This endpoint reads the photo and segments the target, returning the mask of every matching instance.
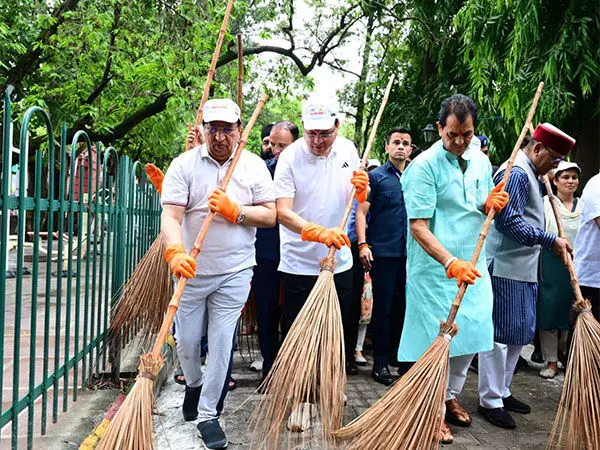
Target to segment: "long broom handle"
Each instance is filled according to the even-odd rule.
[[[174,293],[169,303],[167,312],[163,321],[152,351],[153,356],[159,357],[161,353],[163,345],[166,340],[168,332],[171,327],[175,314],[178,309],[182,294],[187,282],[187,278],[181,278],[178,282]],[[232,177],[234,169],[240,157],[249,137],[251,131],[265,103],[267,98],[266,94],[263,94],[245,128],[226,173],[219,186],[219,188],[225,191]],[[200,252],[209,227],[215,215],[213,211],[209,211],[202,225],[190,254],[191,257],[195,259]]]
[[[242,33],[238,33],[236,36],[237,42],[238,69],[237,78],[237,102],[240,109],[240,117],[243,107],[243,78],[244,74],[243,61],[243,52]]]
[[[389,79],[383,98],[368,139],[361,161],[360,169],[365,170],[370,152],[376,136],[377,129],[381,119],[383,112],[388,101],[389,95],[395,78],[395,74],[392,74]],[[350,197],[347,204],[339,227],[344,229],[352,208],[354,199],[356,194],[356,188],[353,186]],[[336,247],[332,245],[327,256],[330,260],[335,255]]]
[[[200,104],[197,113],[194,128],[195,129],[201,124],[203,115],[203,108],[208,98],[211,83],[215,72],[216,66],[220,53],[225,34],[234,0],[228,0],[225,13],[217,42],[205,84]],[[186,140],[186,152],[190,147],[190,142]],[[191,123],[188,126],[188,130],[192,129]]]
[[[514,162],[526,133],[530,129],[533,118],[544,84],[540,81],[525,123],[508,161],[502,181],[505,182],[507,181],[513,166]],[[491,208],[487,216],[482,229],[478,238],[477,244],[471,259],[471,264],[476,265],[481,252],[489,229],[496,213],[495,209]],[[447,325],[452,325],[455,320],[457,312],[466,291],[468,284],[463,281],[454,300],[448,317],[446,321]]]
[[[556,202],[556,197],[553,192],[547,174],[542,177],[550,202],[557,225],[558,226],[559,236],[566,239],[566,235],[560,214],[559,214]],[[567,263],[566,265],[569,272],[571,284],[574,291],[576,302],[574,303],[580,303],[584,301],[581,291],[577,274],[576,272],[571,254],[567,252]]]

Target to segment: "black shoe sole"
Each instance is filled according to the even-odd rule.
[[[492,418],[483,407],[479,406],[478,408],[478,412],[490,423],[495,426],[506,429],[515,429],[516,427],[516,423],[511,423],[513,424],[498,421]]]
[[[373,376],[372,375],[372,379],[378,383],[379,383],[387,387],[391,386],[394,383],[395,379],[380,378]]]
[[[531,411],[531,409],[525,409],[513,408],[504,406],[504,409],[507,411],[525,415],[525,414],[529,414]]]

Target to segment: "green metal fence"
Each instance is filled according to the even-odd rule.
[[[89,380],[109,365],[106,336],[112,299],[159,232],[160,206],[158,195],[147,181],[142,165],[118,154],[114,148],[92,143],[85,131],[80,131],[67,143],[67,126],[63,124],[57,147],[50,117],[42,108],[28,108],[20,122],[13,122],[11,115],[12,106],[8,90],[3,99],[1,190],[0,198],[0,362],[1,445],[8,440],[14,450],[23,442],[31,449],[34,435],[46,433],[48,416],[56,423],[60,410],[66,411],[70,400],[76,401],[79,390],[85,389]],[[45,136],[43,145],[36,143],[37,151],[30,150],[31,129]],[[20,136],[17,149],[12,145],[16,141],[17,129]]]

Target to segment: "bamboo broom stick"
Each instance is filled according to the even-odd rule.
[[[507,182],[516,157],[528,130],[530,129],[532,120],[544,86],[544,82],[540,82],[537,89],[529,112],[525,123],[508,161],[502,181]],[[492,207],[488,213],[481,232],[478,238],[478,242],[470,261],[475,267],[479,258],[481,252],[489,229],[497,211]],[[451,310],[446,322],[450,326],[454,323],[458,309],[464,297],[468,284],[464,280],[460,286],[459,291],[453,302]]]
[[[141,355],[136,382],[119,410],[111,422],[99,445],[98,450],[141,450],[154,449],[156,445],[153,436],[152,407],[154,401],[153,384],[164,363],[162,355],[162,350],[180,302],[187,279],[183,277],[178,283],[170,302],[160,330],[151,353]],[[232,160],[220,185],[220,189],[225,190],[233,174],[234,169],[241,155],[249,136],[251,130],[266,100],[266,95],[263,95],[245,129],[241,139],[234,153]],[[203,223],[190,255],[195,258],[201,250],[208,228],[214,217],[215,213],[209,212]]]
[[[291,417],[305,415],[309,416],[314,405],[308,406],[305,414],[297,414],[297,409],[301,410],[310,403],[320,405],[322,424],[322,436],[328,440],[332,431],[338,429],[343,420],[343,397],[346,383],[343,332],[339,302],[333,278],[333,274],[336,263],[334,256],[336,249],[332,246],[327,255],[320,262],[320,274],[305,303],[292,325],[284,341],[271,370],[260,388],[265,390],[266,395],[256,408],[251,421],[254,431],[251,447],[277,447],[280,439],[282,426],[288,412],[292,410]],[[389,96],[394,76],[389,81],[360,166],[365,169],[369,153],[375,139],[376,131]],[[340,227],[345,226],[356,191],[353,187]],[[291,431],[301,431],[304,427],[292,421]]]
[[[208,73],[200,103],[193,128],[197,129],[202,122],[203,110],[204,105],[208,99],[210,88],[220,53],[230,16],[230,15],[234,0],[228,0],[225,13],[219,34],[216,46]],[[186,151],[190,149],[190,142],[186,140]],[[188,124],[188,131],[192,130],[192,124]]]
[[[392,74],[390,77],[384,93],[380,107],[370,132],[369,138],[361,159],[360,170],[366,170],[369,155],[376,137],[377,130],[386,105],[388,101],[392,86],[395,78],[395,74]],[[344,229],[349,216],[351,212],[356,193],[356,188],[353,186],[346,208],[339,227]],[[333,258],[336,251],[336,246],[332,245],[327,256],[330,260]]]
[[[155,356],[160,355],[161,350],[171,326],[175,314],[178,308],[184,288],[187,283],[187,279],[183,278],[178,281],[174,294],[169,304],[167,312],[152,352]],[[240,141],[225,175],[219,186],[219,188],[225,191],[229,182],[232,177],[234,169],[240,157],[249,137],[249,135],[267,99],[267,95],[263,94],[258,103],[244,131]],[[203,242],[209,227],[215,215],[211,210],[206,217],[202,225],[190,254],[195,259],[202,249]]]
[[[238,71],[237,76],[237,103],[240,109],[240,116],[242,115],[243,103],[243,78],[244,74],[243,61],[243,52],[242,33],[238,33],[236,36],[237,42]]]
[[[591,303],[583,297],[578,278],[571,254],[569,252],[566,263],[575,297],[573,308],[578,315],[574,330],[569,359],[567,364],[563,389],[558,409],[546,449],[595,449],[600,448],[600,425],[598,418],[600,411],[600,325],[591,312]],[[567,238],[551,186],[548,178],[545,174],[543,179],[558,228],[560,237]]]
[[[552,190],[548,176],[544,175],[542,178],[545,185],[552,209],[557,225],[559,233],[558,232],[559,237],[567,239],[562,220],[558,211],[556,201],[556,197]],[[575,296],[575,302],[580,304],[584,302],[584,298],[581,292],[578,278],[571,255],[569,253],[566,266],[569,272],[571,284],[573,288]]]
[[[371,407],[348,425],[334,433],[335,438],[348,442],[347,448],[365,450],[385,448],[404,449],[434,449],[439,447],[439,433],[442,423],[441,410],[445,394],[448,372],[448,361],[451,338],[459,331],[454,321],[467,286],[463,281],[453,302],[447,321],[441,323],[439,334],[426,351],[405,375],[392,385],[391,389]],[[503,180],[507,180],[517,155],[534,114],[544,84],[540,82],[526,121],[513,150],[507,165]],[[476,264],[495,211],[491,208],[482,228],[471,262]]]

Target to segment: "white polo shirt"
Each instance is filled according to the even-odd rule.
[[[587,287],[600,288],[600,230],[595,220],[596,217],[600,217],[600,174],[597,174],[589,180],[583,190],[581,198],[581,224],[575,241],[574,250],[574,261],[580,284]]]
[[[357,150],[352,141],[338,135],[327,157],[320,157],[311,152],[304,138],[299,139],[286,148],[280,155],[275,173],[275,188],[276,198],[293,198],[292,210],[306,220],[330,228],[339,226],[353,186],[350,182],[353,170],[357,170],[360,164]],[[279,270],[286,273],[302,275],[319,275],[319,260],[328,254],[329,249],[325,244],[302,241],[301,236],[280,225],[280,251],[281,255]],[[335,254],[338,263],[335,274],[348,270],[352,267],[352,257],[350,248],[345,246]]]
[[[166,173],[163,183],[161,200],[163,205],[176,205],[185,207],[185,213],[182,225],[183,244],[187,252],[191,250],[203,222],[209,211],[208,204],[208,196],[218,187],[230,164],[231,158],[222,166],[208,154],[205,144],[177,156],[171,163]],[[217,213],[210,226],[200,253],[197,258],[197,266],[196,273],[200,275],[218,275],[236,272],[255,265],[255,240],[256,228],[231,223]],[[264,162],[257,156],[244,149],[225,192],[231,200],[241,205],[258,205],[274,201],[274,191],[272,179]]]

